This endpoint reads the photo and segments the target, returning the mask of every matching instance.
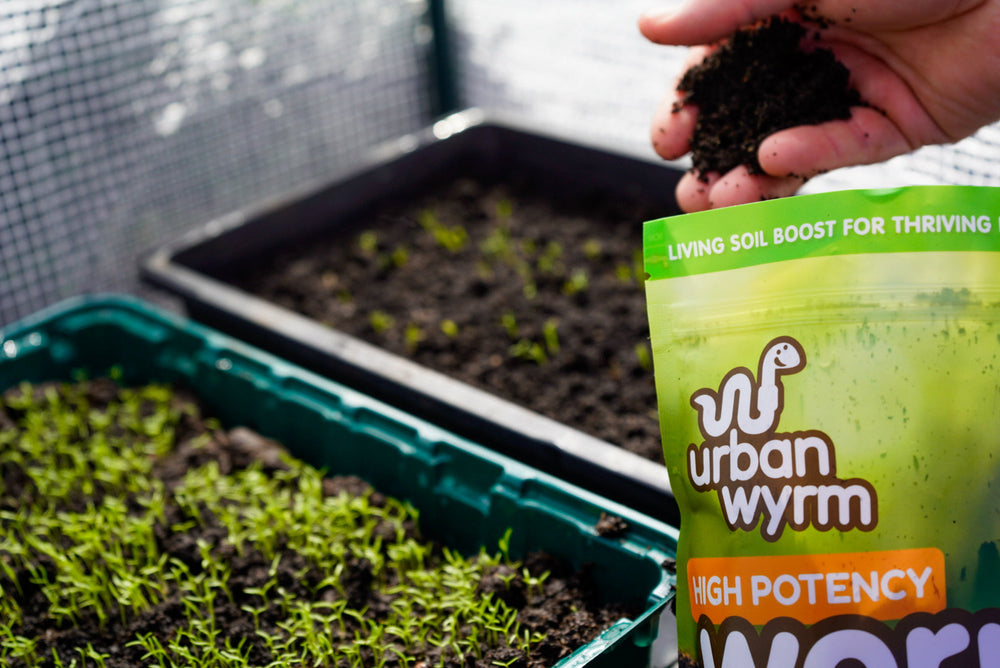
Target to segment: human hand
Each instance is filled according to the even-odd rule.
[[[864,4],[853,0],[811,0],[808,14],[824,18],[832,24],[820,30],[818,46],[829,49],[851,71],[851,84],[871,107],[853,107],[850,119],[782,130],[765,139],[757,153],[764,174],[752,174],[742,165],[725,174],[686,174],[677,185],[677,201],[684,211],[695,211],[793,194],[811,176],[841,167],[880,162],[923,146],[957,141],[1000,118],[1000,4],[1000,0],[956,0],[947,4],[936,0],[873,0]],[[795,14],[796,0],[690,0],[676,12],[644,15],[639,22],[641,33],[655,43],[692,46],[688,65],[699,63],[714,44],[736,31],[775,14]],[[684,97],[678,93],[665,100],[654,116],[651,135],[655,151],[665,159],[675,159],[687,153],[698,110],[691,105],[673,108]]]

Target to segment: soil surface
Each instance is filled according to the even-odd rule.
[[[586,568],[574,572],[566,564],[544,553],[534,553],[521,562],[534,577],[549,571],[542,597],[535,593],[528,602],[521,573],[501,564],[478,584],[482,595],[496,597],[519,610],[518,620],[524,628],[547,635],[527,658],[520,652],[505,646],[488,652],[481,661],[445,659],[443,665],[449,668],[504,665],[526,668],[548,667],[591,640],[618,619],[635,615],[634,609],[598,604]],[[141,614],[122,620],[115,615],[102,628],[93,614],[72,626],[54,623],[48,613],[48,603],[26,570],[18,570],[17,602],[23,613],[22,623],[13,634],[36,639],[35,649],[43,667],[53,666],[53,649],[68,661],[87,647],[111,657],[101,664],[107,668],[128,668],[145,665],[143,649],[130,642],[140,635],[153,634],[164,640],[181,628],[185,615],[176,592]],[[226,540],[226,529],[220,522],[192,520],[169,494],[164,516],[156,525],[156,543],[167,557],[181,561],[197,572],[203,562],[199,544],[208,543],[214,554],[224,556],[230,566],[229,585],[234,600],[216,599],[215,616],[220,628],[219,643],[246,641],[252,644],[253,665],[269,664],[267,647],[255,633],[254,621],[245,606],[255,597],[248,593],[270,581],[274,563],[249,546],[239,553]],[[223,431],[208,428],[198,412],[188,412],[176,427],[178,448],[155,462],[153,470],[169,491],[175,489],[189,470],[213,462],[225,476],[260,460],[271,474],[284,468],[281,445],[244,427]],[[347,563],[340,580],[351,607],[375,619],[393,602],[371,590],[371,567],[362,560]],[[299,554],[286,550],[280,553],[278,582],[288,596],[311,596],[322,576]],[[1,462],[0,510],[17,511],[19,502],[34,497],[35,490],[29,477],[10,459]],[[378,505],[386,499],[360,479],[348,476],[323,479],[323,495],[335,496],[343,492],[358,495],[370,494],[369,503]],[[86,392],[92,407],[99,412],[119,395],[115,384],[104,379],[92,382]],[[18,429],[25,416],[0,405],[0,433]],[[70,512],[82,509],[100,500],[79,495],[61,511]],[[441,659],[431,653],[410,662],[410,666],[438,666]],[[55,566],[46,557],[35,566],[49,573]],[[266,627],[279,621],[264,614],[260,621]],[[15,658],[9,668],[20,668],[26,664]],[[387,658],[386,668],[403,664]],[[44,396],[46,386],[37,386],[38,397]],[[420,534],[414,524],[406,531]],[[10,557],[0,550],[0,560]],[[328,587],[325,595],[334,595],[333,589]],[[196,401],[191,396],[179,401]]]
[[[697,106],[698,115],[691,143],[693,167],[703,177],[712,171],[723,174],[740,165],[746,165],[751,173],[763,173],[758,160],[758,149],[763,139],[782,129],[851,118],[851,107],[863,104],[859,94],[849,86],[850,73],[828,49],[811,46],[823,24],[819,23],[811,29],[800,23],[774,17],[757,27],[736,32],[700,64],[688,69],[677,87],[684,95],[682,103]]]
[[[643,285],[641,222],[665,215],[627,202],[592,196],[580,201],[559,201],[528,183],[486,184],[462,179],[409,204],[388,207],[359,223],[360,235],[331,236],[279,253],[233,281],[259,296],[657,462],[662,462]]]

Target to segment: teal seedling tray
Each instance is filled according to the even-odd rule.
[[[284,443],[294,455],[333,474],[357,474],[384,493],[412,502],[420,511],[424,533],[452,547],[472,554],[482,546],[495,546],[508,528],[514,528],[510,552],[516,557],[542,549],[577,566],[589,563],[599,595],[609,601],[638,602],[646,607],[636,619],[623,619],[558,664],[562,668],[648,665],[660,618],[672,598],[674,580],[664,565],[675,556],[677,531],[668,525],[492,451],[220,333],[128,297],[98,296],[70,300],[0,330],[0,391],[24,381],[71,380],[81,372],[92,378],[118,370],[124,383],[168,382],[182,384],[197,393],[212,413],[229,426],[245,425]],[[604,512],[626,519],[629,528],[621,538],[601,537],[594,527]]]

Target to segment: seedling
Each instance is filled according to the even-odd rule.
[[[529,599],[534,596],[540,596],[544,595],[544,584],[550,575],[550,572],[545,572],[538,576],[533,576],[526,567],[522,571],[522,576],[527,587]]]
[[[395,326],[395,320],[391,315],[384,311],[380,310],[375,310],[370,313],[369,322],[372,329],[376,334],[382,334]]]
[[[545,348],[550,355],[557,355],[560,350],[558,331],[558,318],[548,318],[543,325],[543,337],[545,344]]]
[[[586,270],[582,269],[576,269],[570,276],[563,285],[563,293],[569,296],[577,295],[585,291],[589,285],[589,279]]]
[[[505,311],[501,316],[501,324],[506,332],[507,336],[512,340],[515,340],[519,338],[519,329],[515,314],[511,311]]]
[[[440,326],[441,331],[450,339],[453,339],[457,337],[459,333],[458,325],[452,319],[446,319],[441,321]]]
[[[407,350],[412,353],[419,347],[420,343],[426,339],[426,335],[423,329],[415,322],[409,322],[404,331],[404,339]]]
[[[404,266],[408,260],[409,256],[409,250],[405,244],[401,244],[393,249],[390,258],[393,267],[400,268]]]
[[[375,262],[380,271],[384,272],[403,267],[408,260],[409,254],[407,247],[403,244],[393,249],[392,252],[378,253]]]
[[[379,246],[378,237],[375,231],[368,230],[360,233],[357,240],[358,246],[364,256],[373,257],[377,253]]]
[[[584,254],[587,259],[591,261],[596,261],[600,258],[603,251],[602,243],[598,239],[592,238],[585,241],[582,248]]]
[[[548,357],[542,344],[526,339],[518,339],[509,349],[510,356],[516,359],[520,359],[532,361],[541,366],[548,362]]]
[[[480,244],[480,251],[489,258],[496,259],[505,260],[513,256],[510,231],[507,227],[500,225],[495,227],[485,239]]]
[[[561,267],[560,259],[563,252],[562,246],[558,242],[551,241],[545,246],[536,263],[537,270],[545,274],[549,274],[557,272]]]
[[[468,234],[462,226],[457,225],[449,227],[441,223],[433,212],[429,209],[421,212],[419,216],[419,223],[427,232],[431,234],[437,244],[450,252],[457,252],[463,249],[468,241]]]
[[[636,356],[641,368],[645,371],[650,373],[653,369],[653,365],[651,351],[647,342],[641,342],[636,344],[635,349]]]

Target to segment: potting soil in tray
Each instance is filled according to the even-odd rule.
[[[641,221],[657,213],[628,202],[599,197],[566,196],[560,201],[526,183],[485,184],[469,179],[446,185],[413,202],[386,206],[354,224],[351,230],[285,250],[229,280],[264,298],[405,357],[655,461],[662,461],[648,341],[641,259]]]
[[[630,611],[595,604],[585,571],[573,572],[545,554],[530,554],[522,563],[508,558],[503,540],[496,552],[467,558],[421,538],[414,508],[376,492],[355,477],[329,478],[287,455],[280,445],[243,427],[224,432],[214,420],[203,418],[196,401],[159,384],[124,390],[108,379],[72,384],[26,385],[3,394],[0,428],[0,661],[12,668],[77,664],[110,668],[144,665],[551,666]]]

